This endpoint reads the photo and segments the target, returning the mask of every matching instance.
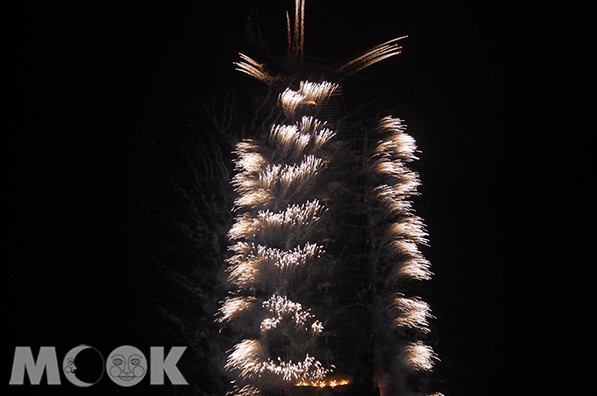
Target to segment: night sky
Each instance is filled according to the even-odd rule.
[[[183,337],[155,306],[170,306],[171,312],[204,320],[212,314],[189,305],[193,298],[179,298],[163,270],[163,265],[200,285],[197,300],[216,283],[201,266],[214,265],[211,248],[176,242],[180,235],[167,221],[186,211],[165,174],[188,181],[191,175],[178,147],[193,139],[193,125],[211,122],[202,110],[235,94],[234,110],[242,121],[265,91],[258,82],[233,70],[239,52],[260,55],[251,39],[261,33],[274,59],[283,54],[285,31],[283,11],[291,1],[262,0],[241,2],[117,2],[73,2],[67,6],[34,1],[23,2],[3,15],[9,20],[8,93],[7,126],[2,134],[5,210],[9,219],[3,244],[5,384],[9,378],[13,352],[16,345],[56,345],[59,357],[81,342],[107,353],[125,343],[147,350],[149,345],[185,345]],[[416,205],[430,232],[430,247],[423,249],[435,275],[428,289],[434,316],[435,348],[441,359],[437,369],[447,396],[551,394],[553,381],[562,381],[561,340],[554,341],[563,313],[561,290],[571,281],[559,271],[573,264],[574,234],[567,232],[569,207],[578,179],[571,157],[580,138],[574,130],[556,135],[559,58],[552,55],[559,44],[551,28],[558,25],[559,12],[531,2],[421,1],[368,1],[359,3],[307,0],[305,53],[317,62],[336,64],[384,40],[407,34],[403,54],[368,69],[350,83],[353,97],[381,97],[396,116],[405,119],[422,152],[417,167],[423,183]],[[6,394],[110,394],[195,394],[207,361],[189,351],[179,366],[193,387],[150,387],[146,383],[130,389],[118,388],[106,378],[93,389],[80,390],[65,382],[59,387],[9,387]],[[220,227],[230,214],[215,197],[220,213],[208,205],[195,207],[198,216],[214,226],[197,231],[198,240],[222,242]],[[229,159],[230,142],[221,140],[225,160]],[[201,173],[208,166],[195,156]],[[215,153],[208,151],[205,161],[214,161]],[[214,186],[204,181],[205,192]]]

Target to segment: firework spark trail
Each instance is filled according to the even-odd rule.
[[[395,44],[396,42],[409,36],[403,36],[401,37],[395,38],[380,44],[372,48],[356,58],[342,65],[339,69],[348,73],[354,74],[370,66],[383,60],[401,53],[401,47]]]
[[[430,312],[430,308],[427,303],[416,297],[412,298],[400,297],[396,297],[391,304],[391,309],[396,315],[393,321],[393,325],[397,328],[411,328],[419,330],[423,333],[427,333],[430,331],[428,322],[428,318],[433,317]]]
[[[420,341],[416,341],[408,344],[404,347],[401,356],[401,360],[408,370],[415,371],[428,371],[432,369],[434,365],[434,361],[437,360],[437,356],[431,347],[425,344]]]
[[[325,103],[339,86],[338,84],[326,81],[319,82],[301,81],[300,84],[299,92],[305,97],[307,101],[315,102],[316,105],[321,105]]]
[[[274,78],[265,70],[264,65],[256,61],[243,53],[239,53],[241,61],[232,63],[236,66],[235,70],[242,72],[251,76],[267,84],[270,84],[274,82]]]
[[[305,157],[301,163],[296,165],[268,165],[264,171],[259,176],[259,183],[258,187],[273,192],[279,189],[279,199],[284,200],[288,191],[292,186],[296,189],[304,188],[305,184],[312,180],[320,172],[322,165],[322,159],[310,155]]]
[[[236,297],[227,298],[219,309],[219,313],[222,315],[216,320],[219,322],[223,322],[232,320],[238,318],[242,314],[255,308],[256,298],[240,296]]]
[[[301,381],[318,380],[324,378],[326,374],[330,372],[330,369],[323,367],[321,363],[313,357],[307,354],[303,360],[298,362],[286,361],[280,358],[275,361],[268,357],[266,348],[259,340],[253,339],[245,339],[233,347],[227,359],[226,368],[232,370],[239,370],[241,379],[256,379],[264,377],[268,377],[277,378],[281,381],[288,383]]]
[[[228,357],[225,368],[230,369],[235,369],[240,371],[240,375],[243,379],[251,377],[256,377],[262,370],[262,364],[267,359],[267,355],[265,349],[259,340],[251,339],[245,339],[235,345]]]
[[[290,14],[286,12],[287,29],[288,51],[288,55],[292,58],[296,58],[302,56],[304,51],[304,24],[305,4],[305,0],[297,0],[295,3],[294,26],[291,30],[291,25]]]
[[[252,385],[246,385],[242,386],[234,385],[232,390],[226,394],[228,395],[226,396],[261,396],[262,394],[261,390],[257,387]]]
[[[229,273],[229,282],[234,285],[246,288],[260,284],[263,285],[274,282],[276,279],[280,283],[280,278],[289,276],[296,269],[308,265],[321,256],[324,251],[323,246],[307,242],[303,245],[289,250],[284,250],[243,242],[239,242],[230,248],[230,250],[237,253],[227,260],[229,266],[227,270]]]
[[[270,133],[270,139],[280,150],[280,155],[285,157],[292,154],[294,160],[301,155],[309,144],[311,140],[311,136],[300,132],[298,125],[280,125],[274,124]]]
[[[324,105],[334,92],[339,86],[338,84],[326,81],[318,82],[301,81],[299,90],[295,91],[289,88],[285,89],[279,96],[279,102],[282,107],[285,116],[292,119],[296,116],[298,110],[310,106],[314,106],[316,107]]]
[[[428,243],[427,234],[423,220],[419,217],[415,215],[403,218],[392,224],[388,230],[387,235],[391,240],[400,239],[409,239],[418,244],[422,244],[424,245]]]
[[[313,226],[318,222],[322,215],[327,209],[316,200],[301,204],[289,205],[285,210],[278,212],[272,212],[268,210],[262,211],[258,211],[256,215],[247,214],[243,214],[237,217],[237,220],[230,230],[229,234],[230,240],[238,240],[242,239],[259,243],[267,243],[288,248],[292,247],[309,237],[313,230]]]
[[[275,153],[276,158],[272,158],[272,160],[285,160],[289,163],[297,162],[304,154],[307,149],[315,154],[324,155],[321,151],[326,144],[336,135],[334,131],[326,127],[326,123],[309,116],[304,116],[294,124],[285,124],[287,125],[274,124],[271,129],[269,140],[277,149]]]
[[[236,189],[239,195],[235,202],[236,208],[248,207],[257,208],[257,207],[277,209],[283,205],[289,203],[289,199],[302,191],[306,190],[316,181],[316,177],[320,171],[323,164],[322,159],[311,155],[304,157],[303,161],[297,164],[290,165],[286,164],[269,164],[260,173],[238,173],[233,182],[237,186]],[[275,205],[270,204],[275,201]]]
[[[299,106],[304,104],[307,102],[305,97],[301,94],[288,88],[279,95],[279,102],[284,110],[284,115],[290,118],[294,116]]]

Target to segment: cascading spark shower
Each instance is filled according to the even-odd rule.
[[[432,370],[438,356],[426,342],[432,316],[430,307],[410,286],[431,277],[430,265],[419,249],[429,242],[423,219],[416,215],[412,197],[418,194],[419,175],[407,165],[416,159],[416,144],[402,120],[388,115],[382,117],[372,126],[364,122],[358,127],[338,115],[345,79],[383,60],[400,54],[402,36],[383,42],[315,80],[303,74],[305,37],[305,0],[296,0],[293,17],[287,12],[288,62],[296,64],[296,75],[275,74],[262,63],[243,53],[234,68],[265,83],[276,96],[276,103],[254,138],[241,141],[236,146],[235,174],[232,183],[237,195],[234,202],[235,220],[228,233],[231,254],[227,261],[228,282],[231,286],[230,295],[221,303],[216,320],[223,326],[237,327],[238,341],[228,352],[225,368],[235,377],[230,396],[285,395],[294,388],[353,388],[360,394],[374,394],[376,387],[383,396],[428,395],[426,380],[416,380]]]

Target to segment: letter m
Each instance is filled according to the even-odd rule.
[[[38,385],[41,381],[44,371],[47,373],[47,384],[52,385],[60,385],[60,379],[57,361],[55,347],[41,347],[35,361],[30,347],[22,346],[16,346],[15,351],[9,385],[23,385],[25,372],[27,372],[31,385]]]

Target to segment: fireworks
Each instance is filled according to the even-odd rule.
[[[360,243],[358,238],[367,239],[368,259],[354,262],[371,268],[358,272],[369,276],[367,287],[372,289],[371,309],[380,312],[372,316],[377,321],[370,330],[378,343],[386,339],[386,345],[377,344],[375,352],[375,377],[393,378],[381,392],[385,396],[407,388],[407,376],[431,370],[437,357],[432,348],[422,341],[430,331],[431,309],[421,297],[409,293],[409,282],[427,280],[431,278],[430,264],[420,251],[420,246],[428,244],[428,235],[423,220],[415,214],[412,198],[419,194],[420,178],[408,165],[417,159],[415,138],[406,133],[406,125],[398,118],[385,116],[358,141],[365,141],[352,155],[347,169],[339,170],[346,134],[341,124],[324,118],[339,107],[334,101],[342,91],[340,83],[326,80],[312,81],[272,74],[265,65],[241,53],[235,69],[266,83],[275,92],[276,104],[256,139],[239,142],[236,147],[235,174],[232,183],[237,194],[234,204],[236,218],[228,233],[231,255],[227,262],[228,281],[234,288],[222,303],[217,321],[224,324],[250,317],[255,320],[246,320],[248,336],[230,349],[224,368],[237,374],[231,394],[237,396],[253,396],[294,386],[334,387],[352,384],[347,378],[327,378],[335,367],[318,356],[324,355],[317,339],[324,338],[326,318],[318,319],[316,314],[329,311],[305,304],[302,297],[323,285],[331,285],[332,279],[319,279],[317,284],[309,284],[307,274],[316,274],[322,260],[335,265],[346,264],[336,258]],[[398,42],[407,37],[403,36],[381,43],[339,67],[332,75],[340,80],[401,52]],[[304,53],[305,0],[296,0],[293,18],[287,13],[288,57],[296,62]],[[342,229],[342,216],[363,216],[366,230]],[[351,191],[348,197],[333,197],[336,188]],[[335,211],[334,198],[343,202],[342,215]],[[341,235],[347,241],[337,240],[335,234]],[[331,307],[337,310],[350,307]]]
[[[317,242],[321,219],[328,209],[320,200],[314,198],[314,187],[323,168],[326,148],[336,134],[325,123],[311,116],[301,115],[294,119],[302,106],[316,106],[328,99],[336,85],[327,83],[318,84],[302,82],[298,91],[287,89],[279,95],[278,102],[290,122],[272,125],[263,145],[253,141],[240,142],[237,147],[236,174],[232,182],[238,194],[234,210],[241,211],[227,234],[234,243],[230,248],[233,255],[227,260],[230,283],[236,286],[239,294],[230,296],[222,303],[217,321],[224,323],[241,317],[243,313],[255,310],[259,305],[264,316],[259,325],[260,339],[244,339],[234,346],[227,357],[226,369],[238,372],[240,379],[254,383],[235,387],[237,395],[252,394],[260,389],[257,384],[268,387],[289,385],[298,381],[320,381],[333,369],[306,352],[302,358],[294,361],[271,355],[266,342],[277,332],[294,332],[295,344],[300,339],[318,337],[324,330],[323,323],[308,309],[284,296],[272,292],[287,287],[289,275],[297,269],[314,265],[325,252],[323,245]],[[245,296],[257,288],[274,293],[267,297]],[[255,68],[240,70],[252,75],[261,70],[257,63],[243,58]]]
[[[310,387],[325,388],[325,387],[336,388],[334,387],[349,385],[350,381],[346,379],[329,379],[331,380],[308,381],[301,381],[294,386],[303,387]]]
[[[402,47],[397,45],[396,42],[409,36],[403,36],[401,37],[395,38],[380,44],[372,48],[356,58],[346,63],[340,67],[340,70],[350,73],[356,73],[372,65],[390,57],[400,54]]]
[[[437,356],[431,347],[422,343],[420,340],[416,342],[410,343],[404,346],[401,357],[403,363],[408,370],[415,371],[428,371],[432,369],[434,365],[434,360],[437,360]]]
[[[291,29],[291,21],[289,13],[286,13],[287,27],[288,51],[288,55],[294,58],[302,56],[304,49],[304,24],[305,4],[305,0],[295,0],[295,6],[294,27]]]
[[[263,379],[270,382],[281,381],[288,383],[299,381],[313,381],[322,379],[331,370],[328,368],[324,368],[321,363],[313,357],[306,355],[304,360],[298,362],[286,361],[278,357],[275,361],[267,356],[266,348],[262,345],[260,341],[253,339],[247,339],[235,345],[228,357],[225,368],[233,370],[238,370],[242,379]]]
[[[398,328],[402,328],[404,327],[417,329],[423,333],[427,333],[430,331],[428,325],[428,318],[432,317],[429,305],[417,297],[412,298],[396,297],[391,304],[391,309],[396,315],[393,322],[394,326]]]
[[[254,306],[256,299],[252,297],[244,297],[239,297],[227,298],[219,310],[221,316],[216,320],[220,322],[229,321],[239,317],[243,313],[252,309]]]
[[[337,84],[325,81],[319,83],[306,81],[301,81],[299,90],[295,91],[289,88],[283,91],[279,96],[279,102],[283,108],[284,115],[289,118],[296,116],[298,110],[306,107],[313,106],[317,107],[325,104],[334,92],[340,86]]]
[[[242,242],[238,242],[229,249],[236,253],[228,261],[229,282],[241,288],[250,288],[262,284],[267,284],[282,283],[281,278],[286,277],[299,267],[303,267],[312,263],[324,253],[323,246],[308,242],[288,250],[283,250],[252,243]]]
[[[319,380],[325,377],[331,370],[331,368],[323,368],[322,363],[307,354],[304,360],[294,363],[291,361],[286,362],[279,357],[277,363],[270,359],[262,365],[262,372],[267,372],[281,378],[287,383],[291,383],[295,381],[308,381]]]
[[[256,215],[244,214],[239,216],[236,222],[229,231],[229,237],[233,240],[244,239],[248,241],[261,242],[268,242],[273,245],[283,247],[290,248],[309,234],[313,225],[317,223],[323,213],[326,209],[318,200],[314,200],[301,204],[289,205],[286,209],[276,212],[272,212],[268,210],[262,211],[258,211]]]
[[[315,335],[319,334],[323,329],[323,325],[319,321],[314,319],[314,316],[308,311],[303,311],[301,304],[290,301],[286,296],[278,296],[274,295],[267,300],[263,302],[263,307],[269,311],[273,316],[267,318],[262,321],[260,327],[262,334],[276,328],[281,323],[283,319],[288,318],[297,329],[304,329],[304,331],[310,331]],[[311,324],[307,326],[307,322],[311,322]]]
[[[234,385],[233,390],[227,393],[227,396],[261,396],[261,391],[258,387],[251,385],[245,385],[241,387],[237,385]]]
[[[263,82],[270,84],[276,80],[272,76],[265,71],[263,64],[256,61],[245,54],[239,53],[239,55],[242,60],[239,62],[234,62],[237,71],[240,71],[249,75]]]
[[[291,162],[298,161],[300,156],[304,155],[305,151],[309,148],[315,153],[319,154],[323,147],[336,135],[331,129],[325,127],[325,123],[312,117],[304,116],[300,121],[294,124],[286,125],[273,125],[270,133],[269,140],[278,148],[276,155]]]
[[[240,377],[244,379],[257,377],[263,370],[263,365],[267,358],[265,349],[259,341],[254,339],[246,339],[236,344],[230,354],[229,354],[225,368],[239,370],[240,372]]]

